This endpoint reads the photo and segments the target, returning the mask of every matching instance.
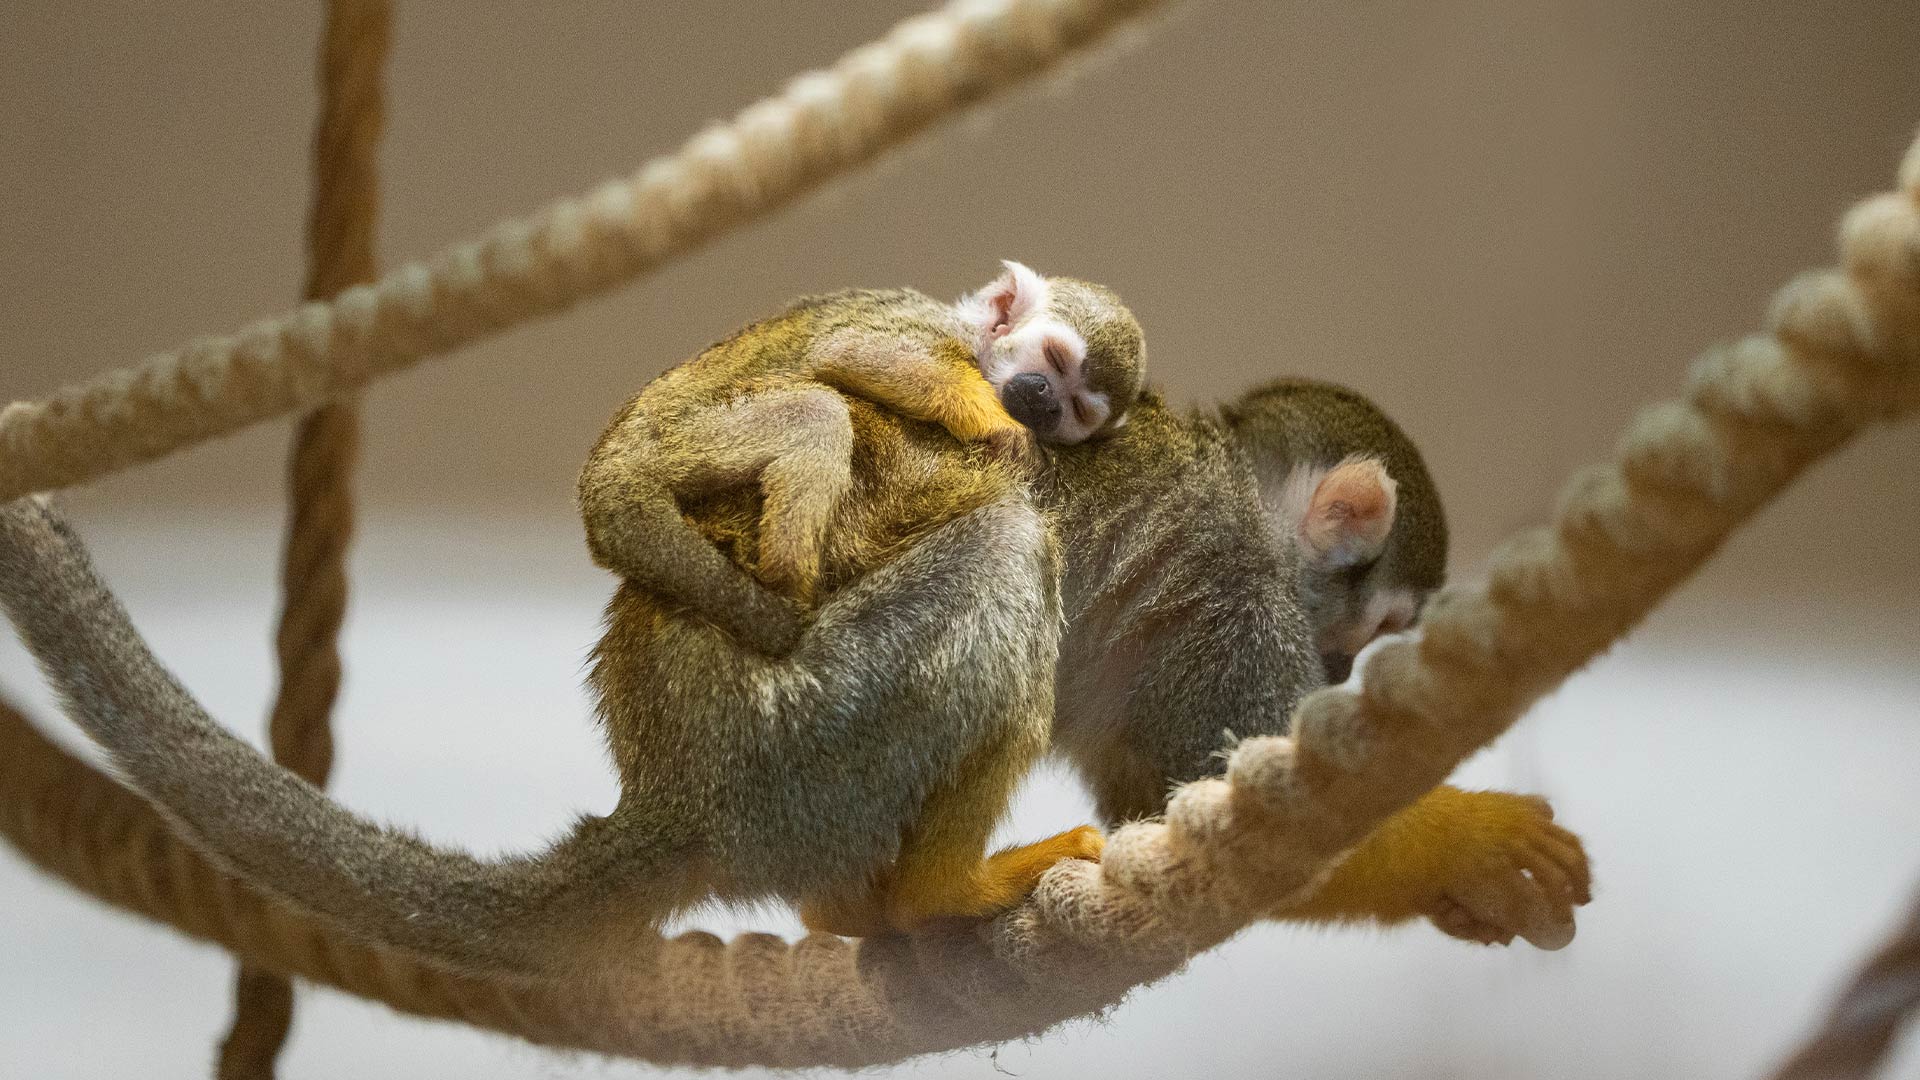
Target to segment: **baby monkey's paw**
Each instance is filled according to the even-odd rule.
[[[1544,798],[1497,792],[1462,792],[1474,800],[1470,832],[1452,846],[1453,857],[1440,895],[1422,911],[1443,933],[1484,944],[1509,944],[1517,935],[1541,949],[1554,950],[1569,944],[1575,934],[1573,908],[1591,901],[1590,868],[1579,837],[1553,822],[1553,811]]]
[[[990,429],[980,440],[986,447],[989,455],[995,460],[1029,472],[1038,468],[1042,461],[1039,445],[1031,430],[1020,424],[1010,424]]]

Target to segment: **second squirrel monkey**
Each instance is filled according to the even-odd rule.
[[[784,656],[798,639],[819,586],[822,552],[836,508],[854,479],[849,457],[854,438],[844,395],[869,401],[901,416],[937,424],[960,441],[984,443],[1002,456],[1017,456],[1031,439],[1065,446],[1117,430],[1142,383],[1145,339],[1135,318],[1110,290],[1083,281],[1040,275],[1011,261],[995,281],[949,305],[912,290],[852,290],[799,300],[779,315],[753,324],[652,381],[619,412],[593,449],[579,479],[579,496],[590,552],[599,564],[716,625],[763,654]],[[688,524],[682,511],[701,499],[756,484],[762,496],[754,551],[737,553],[749,573]]]
[[[1361,393],[1330,383],[1294,378],[1271,381],[1214,410],[1181,415],[1150,390],[1137,399],[1129,427],[1098,447],[1054,451],[1041,489],[1066,553],[1063,598],[1067,624],[1058,670],[1052,745],[1076,765],[1108,823],[1155,816],[1178,785],[1223,771],[1226,751],[1238,738],[1286,734],[1297,701],[1327,681],[1345,679],[1357,651],[1375,636],[1406,627],[1445,575],[1447,532],[1439,493],[1412,440]],[[1545,903],[1566,912],[1590,899],[1590,874],[1579,838],[1555,823],[1545,801],[1530,796],[1440,787],[1397,814],[1338,862],[1316,888],[1272,913],[1287,919],[1395,922],[1424,915],[1450,935],[1483,942],[1512,940],[1518,912]]]

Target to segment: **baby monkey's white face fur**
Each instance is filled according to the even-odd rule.
[[[1144,365],[1144,338],[1137,321],[1113,293],[1097,285],[1064,277],[1045,278],[1020,263],[1006,260],[1003,273],[985,287],[958,300],[953,309],[972,335],[976,361],[1008,413],[1042,442],[1066,445],[1111,433],[1125,423],[1126,411],[1140,391]]]

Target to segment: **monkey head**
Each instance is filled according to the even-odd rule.
[[[1009,414],[1044,443],[1069,445],[1114,432],[1124,423],[1127,409],[1140,392],[1144,366],[1144,336],[1135,318],[1111,291],[1090,283],[1063,277],[1045,278],[1020,263],[1007,261],[999,278],[957,302],[956,311],[974,335],[976,360]]]
[[[1330,682],[1344,682],[1359,651],[1374,638],[1410,627],[1424,601],[1425,591],[1388,578],[1381,563],[1394,526],[1398,485],[1379,459],[1355,455],[1330,468],[1296,467],[1284,482],[1275,524],[1291,532],[1301,556],[1299,595]]]
[[[1346,681],[1358,651],[1375,638],[1411,627],[1427,597],[1443,581],[1448,537],[1435,486],[1412,442],[1374,404],[1356,392],[1333,384],[1297,379],[1274,383],[1251,392],[1222,412],[1252,466],[1274,541],[1293,547],[1299,557],[1298,596],[1330,683]]]

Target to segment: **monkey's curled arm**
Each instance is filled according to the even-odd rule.
[[[653,432],[643,416],[624,416],[594,450],[580,476],[579,496],[590,549],[596,561],[638,585],[690,609],[764,654],[781,657],[791,651],[805,627],[799,608],[776,589],[802,602],[811,601],[822,545],[832,511],[850,481],[851,427],[844,401],[822,387],[797,387],[762,392],[675,418]],[[759,559],[765,586],[688,525],[679,501],[758,482],[765,495]]]
[[[1256,589],[1235,594],[1231,576],[1200,584],[1201,570],[1176,561],[1161,586],[1171,593],[1212,596],[1206,620],[1185,609],[1167,607],[1152,645],[1122,669],[1129,692],[1117,701],[1122,722],[1068,746],[1109,821],[1158,814],[1168,786],[1219,772],[1228,731],[1240,736],[1284,734],[1294,704],[1319,683],[1318,661],[1297,624],[1279,617],[1293,609]],[[1589,900],[1588,865],[1578,837],[1557,825],[1544,801],[1530,796],[1439,787],[1388,820],[1339,860],[1316,887],[1269,914],[1285,920],[1396,922],[1425,915],[1452,936],[1492,943],[1520,936],[1543,948],[1558,948],[1572,938],[1572,908]],[[1125,649],[1100,652],[1102,664],[1125,655]]]
[[[828,334],[810,348],[814,378],[828,386],[910,418],[935,423],[963,442],[985,441],[998,446],[1023,446],[1031,441],[1028,431],[1010,416],[962,343],[951,337],[932,335],[923,336],[848,327]]]

